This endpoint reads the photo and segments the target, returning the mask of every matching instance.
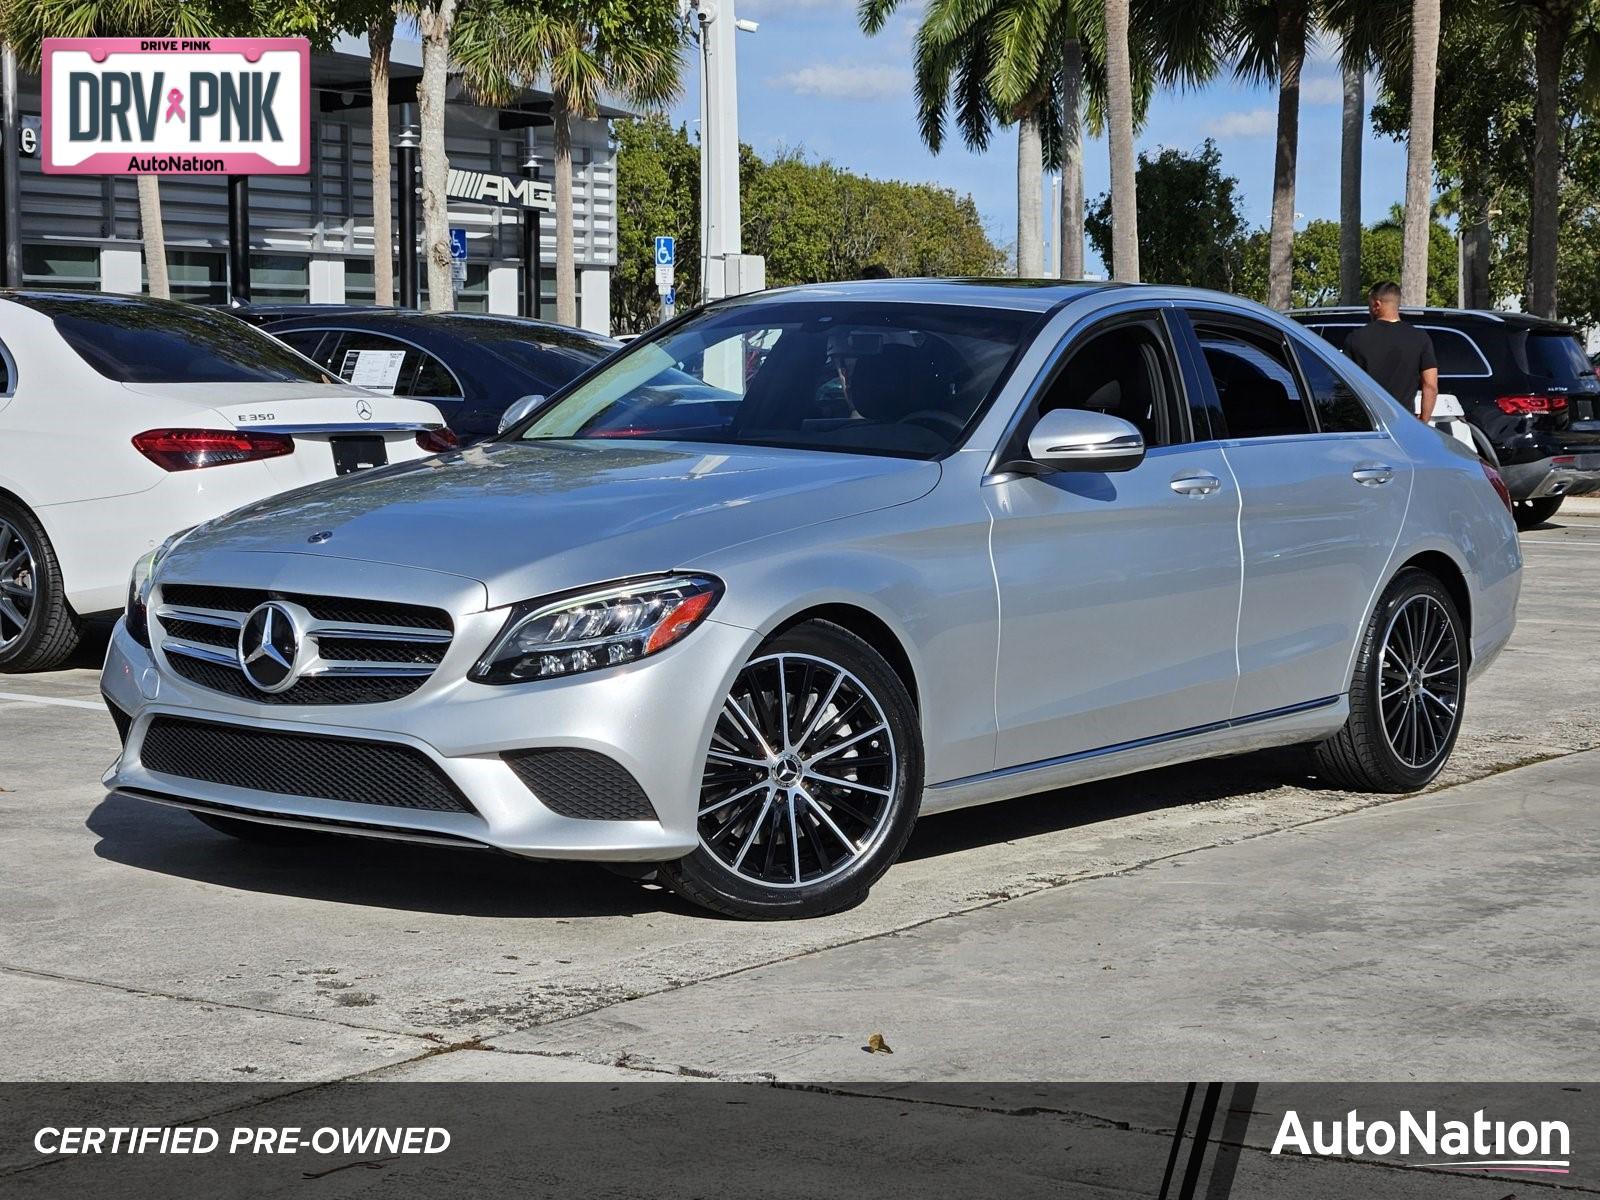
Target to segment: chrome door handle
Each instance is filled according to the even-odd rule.
[[[1394,468],[1379,464],[1355,468],[1351,473],[1354,480],[1365,486],[1379,486],[1390,482],[1394,477]]]
[[[1207,474],[1177,476],[1170,481],[1170,488],[1180,494],[1202,496],[1217,492],[1221,486],[1221,481],[1215,476]]]

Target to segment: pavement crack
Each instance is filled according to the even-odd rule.
[[[435,1042],[440,1039],[436,1033],[421,1033],[379,1025],[356,1023],[322,1015],[247,1004],[182,993],[171,992],[32,968],[0,961],[0,972],[50,981],[105,989],[132,995],[172,1001],[322,1023],[365,1033],[378,1033],[415,1040]],[[435,1046],[433,1050],[444,1050],[446,1046]]]

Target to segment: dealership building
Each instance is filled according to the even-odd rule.
[[[311,55],[310,168],[307,175],[259,175],[248,180],[248,294],[257,303],[369,303],[373,302],[369,61],[364,39],[341,39],[331,53]],[[446,147],[451,169],[450,226],[466,233],[466,264],[455,302],[461,310],[515,314],[523,309],[524,220],[539,221],[541,315],[554,319],[555,216],[548,208],[523,207],[530,167],[547,190],[554,162],[548,93],[531,90],[505,110],[475,105],[452,77],[446,116]],[[146,287],[135,177],[44,174],[37,150],[38,138],[23,136],[20,169],[21,272],[25,286],[135,293]],[[572,120],[574,220],[579,324],[609,333],[610,278],[617,254],[617,171],[610,120],[629,114],[606,106],[597,120]],[[163,176],[161,194],[172,297],[220,305],[239,289],[230,290],[229,183],[225,176]],[[397,148],[414,133],[421,50],[416,43],[397,41],[393,52],[390,127]],[[40,80],[26,77],[18,90],[23,128],[38,127]],[[395,230],[402,229],[400,170],[403,156],[394,153]],[[420,301],[426,307],[426,270],[419,258]]]

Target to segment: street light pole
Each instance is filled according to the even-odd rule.
[[[398,234],[400,303],[403,308],[416,309],[419,305],[417,229],[416,173],[420,141],[413,105],[402,105],[401,128],[397,143],[398,176],[400,181]]]
[[[701,287],[703,300],[719,299],[740,288],[740,280],[728,280],[730,264],[736,269],[742,248],[741,225],[735,36],[738,31],[754,32],[756,23],[737,19],[733,0],[688,0],[688,11],[697,20],[701,65]]]
[[[522,261],[521,314],[536,320],[540,318],[542,280],[542,209],[528,207],[522,211]],[[537,182],[539,175],[539,162],[536,152],[535,129],[530,125],[525,131],[525,148],[522,166],[525,178]]]

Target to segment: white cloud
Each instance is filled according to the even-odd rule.
[[[909,95],[912,88],[911,74],[907,68],[886,64],[818,64],[800,68],[776,77],[772,82],[775,86],[798,94],[843,99],[878,99]]]
[[[1343,105],[1343,86],[1342,77],[1319,74],[1302,80],[1301,99],[1304,104],[1313,105]]]
[[[1277,119],[1275,111],[1267,108],[1258,108],[1253,110],[1222,113],[1212,122],[1207,132],[1217,137],[1253,137],[1269,135],[1275,132]]]

